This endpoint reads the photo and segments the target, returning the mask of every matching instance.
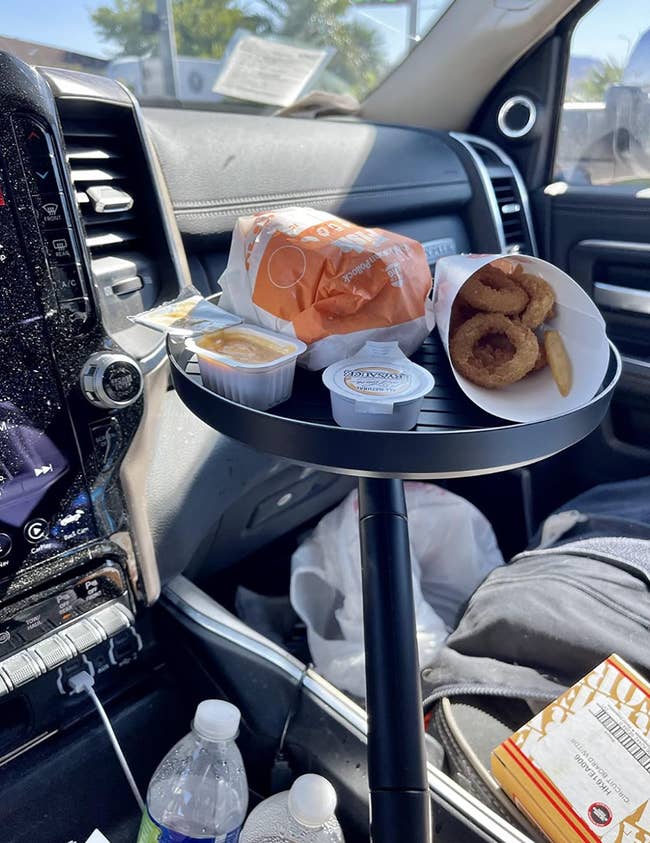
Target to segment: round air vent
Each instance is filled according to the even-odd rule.
[[[534,102],[527,96],[517,95],[508,98],[500,107],[497,118],[498,128],[504,136],[510,139],[517,139],[525,137],[534,127],[537,117],[537,109]]]

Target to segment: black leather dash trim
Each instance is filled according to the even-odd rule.
[[[471,199],[471,188],[463,165],[443,134],[349,121],[320,121],[171,109],[144,109],[145,117],[165,173],[181,231],[191,241],[229,232],[239,215],[302,204],[376,223],[397,215],[416,216],[446,207],[460,207]]]

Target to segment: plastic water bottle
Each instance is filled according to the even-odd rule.
[[[337,800],[335,790],[325,778],[311,773],[300,777],[295,781],[291,789],[268,798],[254,809],[247,820],[241,835],[240,843],[344,843],[344,836],[335,815]]]
[[[241,755],[235,743],[240,721],[240,712],[234,705],[220,700],[205,700],[198,705],[191,732],[179,741],[164,758],[154,773],[147,794],[147,809],[142,819],[137,843],[237,843],[248,805],[248,785]]]

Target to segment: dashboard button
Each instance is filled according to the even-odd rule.
[[[123,437],[119,422],[114,418],[105,419],[90,425],[90,430],[95,453],[103,470],[107,469],[114,464],[119,453]]]
[[[68,642],[60,635],[54,634],[29,648],[29,652],[36,655],[43,663],[48,670],[57,667],[75,656],[76,652]]]
[[[84,297],[79,298],[63,299],[59,298],[59,308],[62,314],[66,315],[71,322],[79,323],[83,323],[87,320],[89,311],[89,304],[88,299]]]
[[[67,225],[67,220],[65,212],[65,205],[63,196],[58,193],[45,194],[40,194],[40,201],[37,202],[37,208],[39,220],[41,227],[46,230],[51,229],[64,229]]]
[[[30,643],[40,638],[48,632],[53,629],[55,625],[53,621],[37,609],[31,617],[26,617],[22,618],[22,623],[20,633],[21,637],[25,643]]]
[[[140,369],[135,360],[124,354],[116,352],[99,352],[90,356],[84,365],[80,374],[80,383],[82,390],[90,402],[106,409],[114,409],[128,406],[139,398],[143,389],[143,377]]]
[[[26,152],[31,158],[41,158],[49,156],[51,151],[51,146],[48,135],[39,124],[29,119],[24,118],[20,118],[15,121],[15,125],[18,141],[22,151]]]
[[[7,656],[22,646],[24,642],[15,630],[3,629],[0,633],[0,658]]]
[[[47,251],[50,257],[59,263],[69,263],[75,261],[75,255],[71,240],[70,232],[66,229],[51,231],[46,232],[44,237]]]
[[[69,627],[63,631],[63,635],[69,643],[73,645],[77,652],[82,653],[90,649],[103,641],[106,637],[105,633],[87,619],[82,619]]]
[[[0,672],[5,678],[9,680],[10,685],[15,688],[27,682],[40,676],[43,671],[37,661],[27,652],[21,652],[3,660],[0,664]]]
[[[30,194],[40,196],[59,192],[59,183],[54,162],[48,158],[35,160],[30,167],[26,167],[26,171],[30,188]]]
[[[46,520],[41,518],[36,518],[26,523],[23,532],[26,540],[32,544],[36,544],[43,540],[48,534],[48,524]]]
[[[82,298],[84,294],[84,290],[82,286],[79,266],[76,264],[69,264],[65,265],[52,265],[50,268],[50,274],[52,279],[52,283],[57,299],[59,302]]]
[[[107,636],[114,635],[130,626],[132,622],[127,616],[126,611],[120,611],[121,607],[115,605],[104,608],[92,614],[92,620],[103,629]]]
[[[6,533],[0,533],[0,559],[6,558],[11,551],[12,547],[12,540],[10,536]]]
[[[104,391],[109,398],[116,403],[132,402],[138,397],[142,389],[142,375],[135,363],[118,361],[112,363],[107,367],[102,379],[102,384]]]

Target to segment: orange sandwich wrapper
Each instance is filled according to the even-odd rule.
[[[413,354],[434,326],[433,306],[430,299],[431,275],[423,247],[417,241],[382,229],[365,228],[318,210],[296,207],[240,218],[235,228],[227,267],[220,279],[222,290],[221,307],[250,323],[297,338],[309,346],[298,362],[311,370],[319,370],[355,353],[368,341],[397,341],[405,355]]]
[[[452,306],[464,283],[480,268],[494,262],[510,273],[518,264],[528,273],[540,276],[553,288],[556,298],[555,315],[545,322],[546,328],[560,331],[572,368],[572,385],[568,396],[561,396],[548,367],[528,375],[518,382],[499,389],[488,389],[473,383],[458,373],[450,359],[452,371],[459,386],[468,398],[486,412],[506,420],[529,423],[570,413],[589,402],[599,390],[607,370],[610,354],[603,317],[587,293],[565,273],[550,263],[534,257],[522,255],[469,255],[444,256],[436,262],[434,293],[435,320],[444,346],[449,355],[449,327]]]
[[[646,843],[650,838],[650,684],[618,656],[612,655],[500,745],[492,754],[492,773],[512,801],[554,843]]]

